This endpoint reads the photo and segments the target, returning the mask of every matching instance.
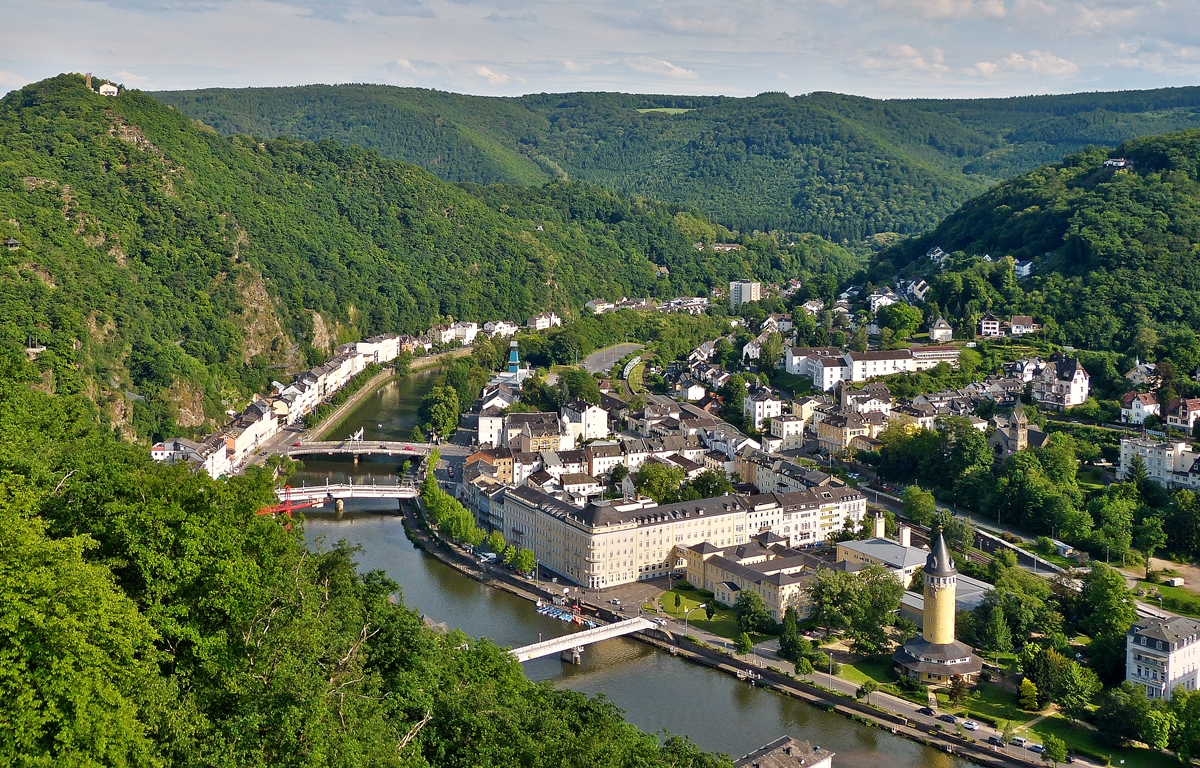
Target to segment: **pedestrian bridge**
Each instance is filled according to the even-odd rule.
[[[409,483],[350,483],[341,484],[305,485],[278,489],[277,494],[282,502],[317,502],[329,499],[408,499],[417,497],[420,491],[416,485]]]
[[[509,653],[520,662],[546,657],[556,653],[573,652],[577,655],[586,645],[638,632],[656,628],[655,624],[647,619],[639,617],[621,621],[518,648],[512,649]]]

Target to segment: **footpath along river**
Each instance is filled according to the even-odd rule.
[[[752,687],[728,675],[691,664],[631,639],[617,639],[587,647],[581,666],[570,666],[553,657],[523,664],[529,678],[608,698],[624,710],[627,720],[646,731],[685,734],[704,748],[737,757],[787,733],[836,752],[835,768],[967,768],[968,762],[769,691]],[[342,521],[323,513],[309,514],[305,532],[312,547],[344,540],[362,549],[357,559],[361,569],[381,569],[402,586],[404,601],[432,619],[506,646],[519,646],[568,632],[566,624],[537,614],[532,603],[474,581],[416,549],[406,537],[399,518],[380,514],[380,503],[350,501]],[[421,398],[434,384],[437,371],[430,370],[393,380],[365,400],[338,430],[351,432],[363,426],[365,439],[408,439]],[[352,466],[349,460],[309,460],[293,482],[323,483],[326,479],[383,477],[398,470],[395,460],[380,457]],[[395,511],[392,503],[383,504],[387,511]]]

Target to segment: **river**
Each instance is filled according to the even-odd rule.
[[[580,667],[561,663],[555,656],[523,664],[528,677],[594,695],[603,694],[624,710],[627,720],[646,731],[685,734],[704,748],[738,757],[786,733],[836,752],[835,768],[965,768],[970,763],[778,694],[750,686],[724,674],[693,665],[631,639],[617,639],[587,647]],[[313,548],[343,540],[362,549],[357,559],[362,569],[381,569],[401,585],[405,602],[429,617],[475,636],[487,636],[500,645],[518,646],[566,633],[566,624],[537,614],[532,604],[513,595],[488,588],[420,552],[408,541],[398,517],[379,514],[379,502],[349,501],[342,521],[320,512],[309,516],[305,533]],[[363,426],[365,439],[407,440],[415,420],[420,398],[433,386],[437,372],[429,369],[390,382],[366,400],[337,430],[349,433]],[[387,475],[398,470],[395,460],[381,457],[362,461],[354,468],[348,459],[309,460],[297,479],[313,483],[352,475],[356,480]]]

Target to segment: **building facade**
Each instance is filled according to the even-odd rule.
[[[1136,622],[1127,633],[1127,652],[1126,681],[1145,688],[1148,698],[1169,700],[1177,687],[1193,692],[1200,683],[1200,621],[1177,616],[1166,619],[1149,617]]]
[[[742,280],[729,283],[729,295],[732,308],[736,308],[742,304],[760,300],[762,295],[761,288],[761,283],[753,281]]]

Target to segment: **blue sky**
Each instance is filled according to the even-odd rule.
[[[695,94],[751,95],[765,91],[805,92],[830,90],[877,97],[934,96],[997,96],[1200,84],[1200,0],[725,0],[301,0],[0,0],[6,33],[0,52],[0,92],[64,71],[87,71],[142,89],[290,85],[313,83],[374,82],[494,95],[585,90]]]

